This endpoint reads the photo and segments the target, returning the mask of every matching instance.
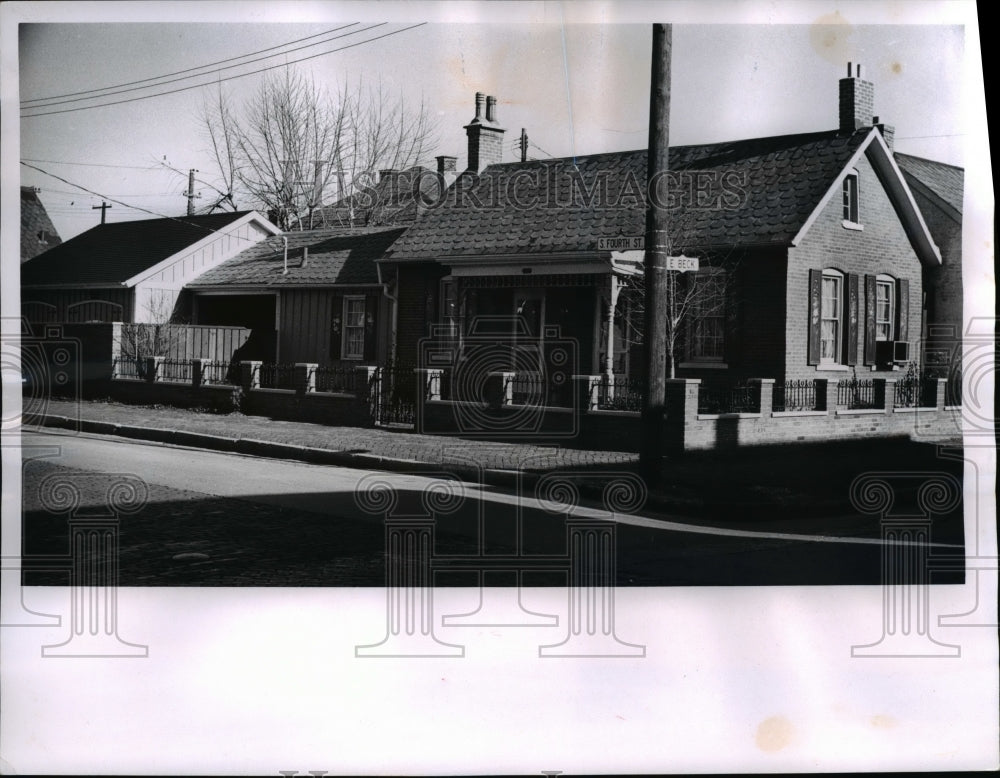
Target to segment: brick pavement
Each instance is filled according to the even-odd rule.
[[[179,431],[258,440],[350,453],[388,457],[442,465],[477,466],[486,469],[540,471],[606,465],[636,467],[639,455],[627,453],[576,449],[549,445],[480,441],[446,436],[417,434],[410,431],[353,427],[333,427],[317,424],[274,420],[266,417],[196,412],[178,408],[129,405],[110,402],[49,400],[46,410],[47,414],[152,429],[170,429]]]

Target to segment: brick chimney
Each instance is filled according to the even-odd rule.
[[[468,139],[468,170],[479,173],[487,166],[502,161],[504,129],[499,126],[496,119],[496,98],[477,92],[475,98],[476,115],[465,127]],[[484,101],[486,105],[485,117],[483,111]]]
[[[438,174],[443,175],[447,173],[453,173],[456,171],[457,163],[457,157],[451,156],[442,156],[444,155],[435,157],[437,164],[437,170]]]
[[[849,134],[860,128],[873,126],[874,84],[861,78],[861,64],[857,65],[856,72],[852,74],[852,63],[848,62],[848,76],[839,81],[839,131],[844,134]]]

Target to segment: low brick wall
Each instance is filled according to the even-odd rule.
[[[263,389],[257,388],[244,393],[241,408],[245,414],[267,416],[275,419],[323,424],[334,426],[345,426],[360,427],[373,426],[367,404],[353,395],[326,393],[299,393],[293,390]]]
[[[150,382],[141,380],[120,378],[109,381],[106,385],[107,395],[119,402],[135,404],[160,405],[189,408],[203,408],[219,412],[231,412],[237,409],[237,403],[233,396],[239,393],[238,387],[227,385],[204,385],[195,387],[188,383],[172,382]]]
[[[698,393],[700,381],[692,378],[667,381],[667,428],[671,449],[675,451],[714,450],[751,446],[881,438],[903,437],[931,442],[961,438],[961,408],[946,408],[944,402],[946,381],[938,380],[934,407],[893,408],[892,380],[882,381],[883,386],[875,391],[882,407],[856,410],[836,409],[813,411],[771,412],[773,379],[757,379],[760,388],[759,407],[764,411],[755,413],[698,414]]]

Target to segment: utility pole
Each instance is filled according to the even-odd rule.
[[[189,173],[188,190],[185,195],[188,201],[187,208],[187,216],[194,216],[194,199],[202,197],[194,192],[195,173],[200,172],[195,169],[190,169]]]
[[[519,144],[520,142],[521,161],[522,163],[527,161],[528,137],[525,128],[522,128],[521,133],[520,139]]]
[[[648,486],[656,485],[662,477],[663,461],[663,429],[665,405],[666,379],[667,267],[669,248],[669,215],[665,207],[656,207],[657,202],[666,200],[653,196],[654,176],[665,183],[668,166],[672,31],[671,24],[654,24],[652,39],[651,90],[650,96],[646,228],[644,346],[647,371],[646,393],[643,399],[643,421],[640,463]]]
[[[102,204],[99,206],[92,206],[92,210],[101,209],[101,224],[104,225],[106,221],[106,210],[113,207],[112,205],[102,200]]]

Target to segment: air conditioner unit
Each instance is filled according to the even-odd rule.
[[[909,361],[909,343],[905,341],[876,341],[875,357],[876,365],[882,368],[888,368],[897,363],[905,363]]]

